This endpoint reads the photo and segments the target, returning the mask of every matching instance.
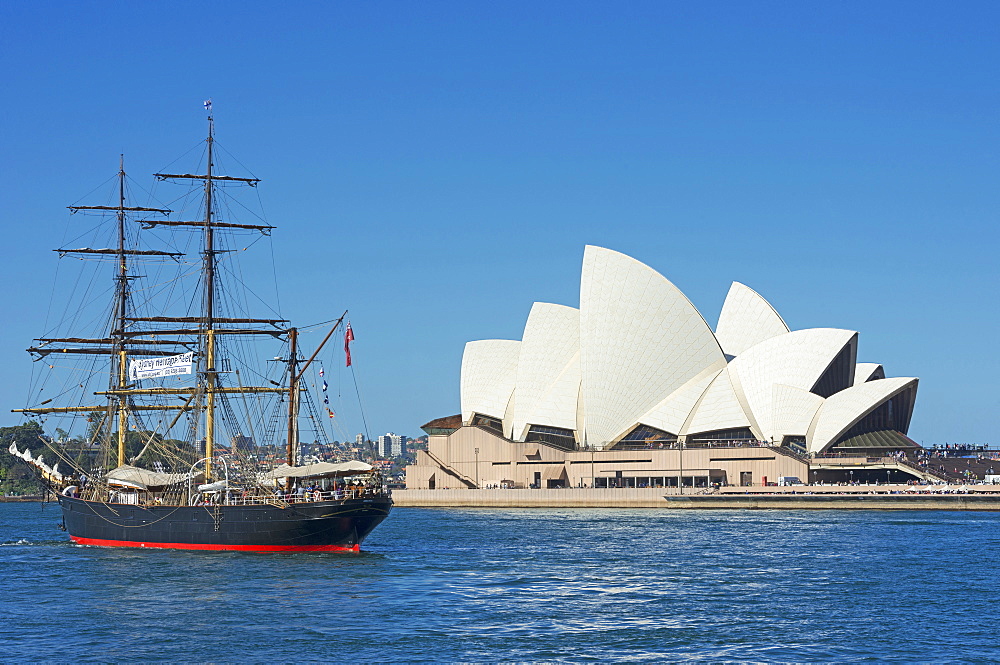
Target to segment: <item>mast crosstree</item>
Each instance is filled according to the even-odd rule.
[[[218,395],[237,394],[282,393],[285,389],[259,386],[221,387],[219,382],[217,334],[254,334],[260,332],[240,329],[218,331],[215,325],[264,324],[275,326],[289,322],[284,319],[266,319],[217,317],[217,255],[225,250],[216,249],[215,231],[220,228],[250,230],[259,230],[266,235],[275,227],[268,225],[250,225],[216,221],[214,206],[215,182],[240,183],[255,187],[261,179],[227,176],[214,173],[215,160],[214,118],[209,108],[208,124],[206,172],[202,174],[182,174],[154,173],[159,180],[203,180],[204,219],[199,221],[138,220],[146,229],[161,226],[200,227],[203,231],[202,271],[203,277],[203,311],[200,317],[129,317],[128,322],[173,323],[194,323],[199,325],[198,332],[204,353],[201,385],[193,389],[126,389],[122,385],[118,391],[107,391],[122,398],[127,395],[192,395],[197,403],[203,399],[206,478],[210,479],[213,475],[212,464],[216,442],[216,399]],[[287,334],[287,330],[277,329],[270,333],[277,337]],[[294,402],[294,391],[289,388],[290,402]]]
[[[131,212],[153,212],[165,215],[172,213],[169,209],[126,205],[124,156],[120,155],[118,178],[118,206],[67,206],[72,214],[88,210],[115,213],[117,219],[116,236],[118,245],[114,248],[95,248],[55,249],[62,257],[68,254],[85,254],[112,255],[116,258],[115,298],[112,328],[106,339],[94,340],[82,338],[39,340],[45,342],[64,341],[68,343],[81,343],[96,342],[106,346],[90,347],[68,347],[58,348],[46,346],[31,347],[27,350],[41,359],[53,353],[91,355],[110,355],[112,364],[112,382],[122,391],[127,385],[127,361],[130,354],[128,338],[123,335],[129,310],[130,296],[129,282],[134,276],[130,275],[128,257],[133,256],[168,257],[176,259],[184,253],[155,250],[137,250],[126,247],[125,229],[126,215]],[[125,464],[125,446],[130,410],[147,410],[136,405],[131,405],[127,394],[122,393],[117,395],[107,408],[114,406],[117,413],[117,460],[119,466]],[[35,414],[97,411],[102,407],[51,407],[47,408],[21,409],[14,411]],[[172,355],[168,352],[143,349],[131,350],[131,355],[144,356]]]
[[[209,113],[205,173],[154,173],[160,181],[183,180],[202,181],[203,219],[195,221],[170,220],[165,217],[174,211],[168,208],[127,205],[123,155],[120,159],[117,177],[117,205],[68,205],[71,215],[82,211],[116,214],[116,246],[55,249],[61,255],[98,255],[115,259],[115,294],[111,324],[104,337],[42,337],[26,350],[39,360],[59,355],[104,356],[111,358],[110,386],[106,389],[92,392],[109,400],[105,406],[47,406],[48,400],[39,405],[14,411],[31,415],[88,413],[105,410],[116,420],[115,444],[118,467],[126,463],[126,441],[133,413],[153,411],[178,411],[198,413],[204,438],[207,478],[212,478],[212,460],[217,443],[218,398],[230,395],[276,394],[288,399],[287,463],[294,465],[299,386],[297,329],[287,327],[288,319],[218,316],[218,256],[231,250],[218,248],[216,230],[258,231],[267,236],[275,227],[268,224],[242,224],[217,219],[215,183],[257,186],[261,179],[216,174],[214,119]],[[131,258],[181,260],[183,252],[129,247],[125,230],[128,221],[138,222],[143,229],[188,227],[201,230],[201,312],[194,316],[140,315],[132,309],[130,282],[138,277],[130,273]],[[288,384],[223,386],[221,382],[219,337],[263,336],[289,340]],[[169,359],[177,354],[170,347],[193,351],[199,362],[196,385],[184,388],[141,387],[129,382],[129,361],[139,357]],[[184,405],[135,403],[137,397],[187,396]],[[149,324],[188,324],[188,328],[148,329]],[[149,219],[149,213],[164,215],[164,219]],[[130,215],[142,213],[143,219],[130,219]],[[147,329],[137,330],[136,325],[146,325]],[[193,340],[179,339],[189,335]]]

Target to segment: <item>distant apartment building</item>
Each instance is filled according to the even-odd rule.
[[[391,433],[387,433],[377,438],[376,444],[376,454],[381,457],[386,458],[403,456],[406,451],[406,445],[409,440],[407,436]]]
[[[247,453],[252,452],[255,447],[254,438],[247,436],[240,435],[231,437],[230,443],[233,450],[235,452]]]

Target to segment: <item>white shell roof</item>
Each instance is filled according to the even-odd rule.
[[[851,427],[883,403],[905,390],[916,390],[918,379],[909,377],[897,377],[862,383],[838,392],[826,399],[810,425],[807,437],[807,448],[809,452],[821,452],[833,443]]]
[[[767,441],[776,435],[773,419],[773,385],[782,384],[808,391],[812,389],[831,363],[846,345],[855,342],[857,333],[853,331],[827,328],[817,328],[796,331],[768,339],[742,353],[730,363],[729,368],[741,388],[752,417],[760,428],[759,434]]]
[[[582,393],[587,412],[586,440],[599,448],[604,448],[662,400],[708,367],[725,358],[707,323],[679,289],[656,271],[629,256],[607,249],[587,245],[585,250],[581,283],[581,345]]]
[[[732,356],[737,356],[746,350],[765,340],[789,332],[788,326],[774,308],[762,297],[752,289],[738,282],[733,282],[725,300],[719,319],[715,334],[724,352]]]
[[[885,378],[884,370],[881,364],[875,363],[856,363],[854,386],[866,382],[876,375],[880,378]]]
[[[719,374],[706,391],[699,402],[691,420],[685,427],[684,434],[695,434],[717,430],[749,427],[751,423],[738,399],[731,380],[729,368],[728,367]]]
[[[577,309],[561,305],[535,302],[529,314],[521,344],[516,375],[516,388],[512,425],[513,438],[523,440],[524,429],[527,424],[542,424],[576,430],[576,402],[579,390],[579,361],[574,362],[575,372],[569,365],[580,354],[580,313]]]
[[[599,448],[609,447],[639,423],[686,437],[710,431],[749,427],[759,439],[780,441],[786,436],[806,436],[809,450],[821,450],[898,390],[915,389],[916,379],[884,379],[884,369],[876,363],[856,363],[857,332],[826,327],[789,332],[783,320],[765,300],[743,284],[733,283],[720,316],[718,339],[686,297],[668,280],[648,266],[619,252],[587,245],[581,279],[580,309],[547,303],[534,303],[521,340],[482,340],[467,343],[462,364],[462,417],[466,422],[477,412],[503,420],[505,434],[522,441],[530,424],[575,430],[578,440]],[[841,379],[855,376],[855,386],[842,388],[826,400],[810,392],[835,360]],[[852,365],[842,366],[838,355],[849,350]],[[736,358],[727,364],[723,348]],[[823,392],[840,388],[824,385]]]
[[[581,379],[580,364],[580,356],[579,351],[555,379],[544,394],[540,397],[526,419],[526,424],[535,424],[556,427],[573,430],[578,430],[579,407],[578,403]],[[519,440],[524,437],[519,435]]]
[[[503,419],[515,385],[519,353],[521,342],[513,340],[481,340],[467,342],[463,356],[461,374],[461,405],[463,421],[470,421],[474,412],[492,416],[499,419]]]
[[[772,421],[774,441],[779,444],[785,436],[806,436],[810,424],[815,414],[825,401],[822,397],[806,390],[782,384],[775,384],[773,388],[772,405]]]
[[[721,370],[714,365],[690,380],[681,387],[672,393],[650,411],[639,419],[639,423],[653,427],[674,434],[683,434],[685,424],[699,400],[712,381],[720,374]]]

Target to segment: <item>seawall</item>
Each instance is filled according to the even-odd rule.
[[[598,489],[564,489],[542,490],[505,489],[393,490],[393,501],[399,507],[558,508],[605,508],[714,509],[864,509],[887,510],[973,510],[1000,511],[1000,493],[930,494],[903,493],[893,494],[884,486],[879,494],[874,488],[823,488],[819,491],[779,488],[772,492],[749,493],[732,491],[707,494],[667,494],[668,490],[644,488]]]

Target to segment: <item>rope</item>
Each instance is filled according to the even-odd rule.
[[[370,440],[369,432],[364,412],[364,408],[356,375],[353,363],[351,367],[351,372],[354,382],[359,403],[359,410],[361,414],[365,430],[365,436],[366,440]]]

